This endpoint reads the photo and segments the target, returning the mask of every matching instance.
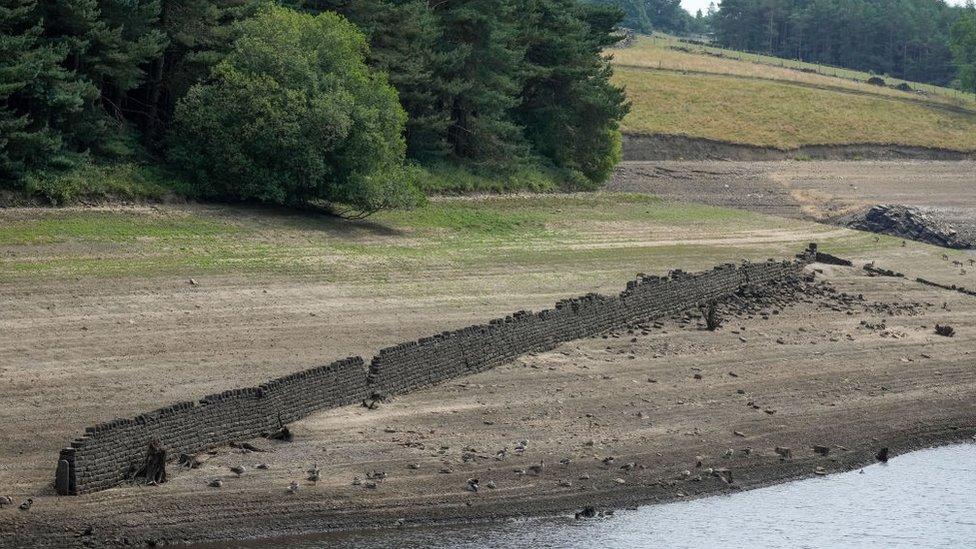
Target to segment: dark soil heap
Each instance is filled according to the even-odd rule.
[[[898,205],[876,205],[864,213],[856,216],[846,224],[851,228],[895,236],[955,249],[968,249],[976,247],[976,243],[959,235],[955,228],[918,208]]]

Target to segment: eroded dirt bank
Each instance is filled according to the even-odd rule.
[[[976,430],[976,378],[972,353],[976,352],[976,299],[896,278],[871,277],[857,268],[815,266],[817,276],[848,297],[807,295],[791,307],[772,301],[727,323],[717,332],[701,330],[695,317],[649,325],[570,344],[494,370],[401,397],[377,410],[349,407],[317,415],[295,424],[295,443],[252,442],[269,451],[251,454],[224,447],[200,469],[178,473],[161,487],[130,486],[79,497],[37,496],[31,511],[0,510],[0,546],[198,541],[442,520],[479,519],[666,500],[736,490],[811,475],[819,467],[829,473],[869,462],[882,445],[900,453],[920,446],[972,437]],[[917,276],[943,278],[941,260],[929,255],[908,257],[912,248],[879,251],[878,263]],[[954,325],[957,336],[948,339],[932,333],[935,322]],[[322,479],[312,484],[304,471],[314,463],[322,469]],[[250,470],[237,479],[227,467],[244,463]],[[792,459],[782,460],[775,447],[790,447]],[[827,457],[812,451],[815,444],[830,448]],[[206,486],[215,477],[225,481],[221,489]],[[480,481],[477,493],[466,489],[473,477]],[[730,470],[733,482],[728,484],[717,470]],[[291,481],[301,484],[296,494],[286,493]]]
[[[628,161],[665,161],[672,160],[695,161],[720,160],[731,161],[774,161],[800,159],[833,161],[840,160],[976,160],[976,152],[951,150],[917,146],[890,144],[812,145],[806,145],[793,149],[782,149],[677,135],[657,135],[625,134],[623,140],[623,158]]]
[[[876,160],[872,161],[807,161],[743,162],[708,161],[627,161],[619,166],[609,186],[611,190],[649,193],[670,199],[743,209],[773,215],[826,222],[849,226],[875,205],[888,204],[912,207],[932,219],[934,225],[947,227],[957,233],[962,244],[976,244],[976,161]],[[913,237],[909,232],[892,236]]]

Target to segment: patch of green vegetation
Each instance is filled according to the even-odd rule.
[[[703,205],[666,202],[658,198],[639,194],[594,193],[587,194],[509,195],[474,198],[438,198],[417,209],[381,212],[366,222],[340,222],[315,214],[247,207],[206,208],[173,206],[106,211],[74,209],[60,210],[0,211],[0,245],[11,253],[0,257],[0,280],[43,275],[53,280],[62,277],[160,277],[204,274],[314,276],[317,280],[372,285],[418,280],[449,281],[463,273],[538,273],[572,272],[631,273],[655,267],[703,266],[729,260],[730,245],[736,258],[789,257],[803,245],[779,236],[781,231],[806,231],[812,236],[837,229]],[[850,246],[869,245],[857,236]],[[764,238],[762,244],[749,241],[752,235]]]
[[[867,232],[853,230],[848,232],[844,236],[834,237],[819,244],[822,251],[844,257],[862,254],[866,252],[876,252],[892,248],[900,247],[903,239],[895,237]]]
[[[188,239],[200,242],[200,238],[239,232],[240,228],[225,222],[192,215],[142,213],[101,211],[64,211],[53,210],[40,212],[30,219],[21,219],[0,224],[0,245],[54,243],[72,240],[87,242],[121,242],[139,239],[166,240]]]
[[[40,199],[53,205],[64,205],[82,201],[132,200],[139,201],[158,201],[172,195],[189,195],[189,188],[186,183],[161,166],[128,162],[126,163],[104,164],[84,163],[64,171],[34,172],[25,178],[23,189],[28,196]]]
[[[527,209],[502,209],[493,207],[486,201],[470,201],[434,201],[423,207],[408,211],[401,210],[382,213],[376,216],[376,221],[388,223],[399,228],[424,229],[444,229],[461,233],[481,235],[488,234],[501,236],[522,232],[543,230],[546,218],[538,212]]]
[[[519,191],[547,192],[566,187],[567,182],[556,171],[532,166],[524,166],[513,169],[507,173],[478,173],[468,168],[454,164],[440,163],[425,167],[427,174],[416,182],[425,194],[444,194],[482,192],[487,193],[507,193]]]

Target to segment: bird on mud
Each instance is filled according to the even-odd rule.
[[[307,471],[308,475],[308,480],[313,482],[317,482],[320,478],[320,470],[317,466],[317,464],[313,464],[312,468]]]
[[[33,504],[33,499],[31,498],[27,498],[19,507],[20,510],[25,511],[29,510]]]
[[[889,459],[889,447],[883,447],[877,452],[876,457],[878,461],[883,463],[887,463]]]
[[[299,485],[297,481],[292,481],[289,486],[288,488],[288,492],[293,494],[297,492],[299,488]]]
[[[13,502],[12,498],[8,496],[0,496],[0,509],[1,509],[6,505],[11,505]]]
[[[222,486],[223,482],[221,479],[212,479],[208,484],[208,486],[216,488],[218,488]]]
[[[238,465],[230,467],[231,472],[232,472],[238,477],[239,477],[246,472],[246,468],[242,465]]]

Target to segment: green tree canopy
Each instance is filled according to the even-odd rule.
[[[580,5],[571,0],[531,0],[531,15],[523,19],[522,43],[527,44],[525,59],[527,77],[523,86],[521,103],[516,110],[517,118],[534,150],[558,166],[584,177],[583,187],[591,187],[609,177],[621,156],[618,124],[629,108],[623,90],[610,83],[611,68],[608,61],[601,56],[602,49],[616,41],[611,32],[620,15],[616,9],[597,5]]]
[[[43,167],[64,154],[61,130],[63,126],[62,121],[75,116],[96,98],[98,91],[62,67],[66,57],[66,49],[45,40],[36,0],[0,0],[0,181],[19,180],[25,170]]]
[[[364,35],[353,25],[335,13],[312,15],[267,5],[256,16],[241,23],[237,37],[225,58],[216,65],[209,79],[192,87],[177,106],[170,159],[191,173],[204,195],[279,203],[289,203],[319,199],[364,213],[407,203],[412,195],[403,164],[405,149],[403,134],[405,114],[384,75],[367,67],[365,61],[368,49]]]
[[[956,21],[951,30],[950,46],[953,53],[956,66],[958,70],[958,78],[960,87],[965,90],[969,90],[976,94],[976,7],[971,0],[967,4],[965,13]]]
[[[949,29],[964,8],[949,6],[942,0],[721,0],[713,25],[718,42],[730,48],[890,75],[899,78],[942,85],[951,81],[955,72],[949,47]]]

